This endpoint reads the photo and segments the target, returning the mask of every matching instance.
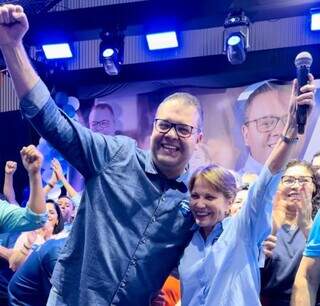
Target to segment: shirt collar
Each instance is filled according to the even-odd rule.
[[[151,152],[149,149],[146,153],[145,171],[147,173],[154,174],[158,174],[158,172],[154,164],[152,159]]]
[[[296,225],[283,224],[282,226],[283,230],[284,230],[288,233],[291,231],[296,231],[300,228]]]
[[[212,244],[218,240],[224,229],[227,223],[229,218],[225,218],[225,219],[217,223],[216,223],[211,232],[207,238],[206,240],[206,244]]]
[[[156,175],[160,173],[159,172],[156,167],[152,159],[152,155],[150,150],[148,150],[146,156],[145,168],[145,172],[148,173]],[[185,185],[185,187],[188,187],[188,183],[190,175],[190,173],[188,170],[189,167],[187,167],[187,169],[178,177],[174,180],[167,179],[169,180],[167,181],[174,181],[178,183],[181,183]]]

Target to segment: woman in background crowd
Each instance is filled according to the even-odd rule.
[[[38,246],[42,244],[53,236],[59,233],[63,230],[64,226],[64,222],[61,211],[58,204],[52,200],[47,200],[46,204],[48,216],[48,220],[46,224],[41,228],[37,230],[29,232],[25,232],[21,234],[17,241],[9,258],[10,268],[15,271],[24,263],[26,259],[32,251],[34,249]]]
[[[261,303],[265,306],[289,306],[292,289],[296,273],[300,263],[308,234],[312,224],[312,215],[313,205],[316,205],[315,201],[315,197],[317,193],[316,176],[310,164],[304,161],[295,160],[288,163],[284,175],[282,176],[274,206],[273,217],[273,233],[275,237],[275,247],[267,258],[263,269],[261,269],[262,286],[261,291]]]

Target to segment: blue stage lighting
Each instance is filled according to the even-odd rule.
[[[240,35],[236,34],[231,35],[228,39],[227,42],[227,44],[230,46],[234,46],[240,43],[241,42],[241,38]]]
[[[224,42],[224,52],[227,56],[228,61],[233,65],[242,64],[246,59],[246,52],[249,47],[249,28],[250,22],[248,18],[245,14],[243,10],[239,9],[234,10],[230,11],[224,23],[224,32],[223,36]]]
[[[111,76],[117,76],[120,72],[121,66],[123,62],[124,44],[124,33],[121,31],[116,31],[110,32],[106,31],[102,31],[100,35],[101,41],[99,51],[99,59],[104,68],[106,73]]]
[[[116,51],[112,48],[107,48],[102,52],[102,56],[105,58],[110,58],[115,52]]]
[[[171,31],[169,32],[155,33],[151,34],[147,34],[146,37],[148,45],[149,50],[158,50],[162,49],[175,48],[179,46],[176,32],[175,31]]]
[[[47,59],[57,59],[72,58],[73,56],[70,46],[68,43],[60,43],[58,44],[50,44],[42,45],[42,48],[44,52]]]
[[[314,10],[316,9],[312,9],[311,11],[310,9],[311,19],[311,31],[316,31],[320,30],[320,9]]]
[[[105,49],[102,54],[102,59],[101,61],[104,67],[105,71],[108,75],[113,76],[118,75],[120,71],[121,62],[118,49],[114,49],[108,48],[109,49]]]
[[[240,33],[235,33],[230,36],[227,40],[226,52],[227,56],[229,62],[234,65],[243,63],[246,59],[246,52],[245,37]]]

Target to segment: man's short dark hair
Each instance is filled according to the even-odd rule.
[[[198,122],[198,128],[203,131],[203,124],[204,118],[202,106],[198,98],[195,96],[189,93],[185,92],[177,92],[170,95],[163,100],[160,104],[158,108],[163,104],[174,99],[178,100],[182,102],[187,105],[190,105],[196,108],[199,117]]]
[[[110,104],[104,103],[101,103],[93,105],[90,111],[90,113],[94,110],[103,110],[107,109],[112,114],[113,118],[115,117],[113,109]]]

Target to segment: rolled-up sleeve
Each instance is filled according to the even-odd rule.
[[[38,214],[33,212],[29,207],[23,208],[12,205],[5,201],[0,201],[0,232],[28,231],[33,230],[39,228],[43,226],[47,220],[47,213]]]
[[[250,187],[246,201],[240,211],[238,218],[241,225],[240,229],[242,236],[259,245],[270,233],[271,229],[272,213],[272,208],[273,198],[277,191],[280,180],[281,179],[282,171],[277,172],[276,174],[272,174],[268,168],[264,166],[256,182]]]
[[[50,98],[50,94],[47,88],[41,80],[38,81],[38,82],[26,96],[24,96],[20,103],[20,106],[23,113],[26,118],[30,119],[36,116],[43,107],[49,100]]]
[[[64,158],[80,172],[86,179],[100,172],[117,154],[123,147],[127,140],[124,141],[124,136],[106,136],[100,133],[95,133],[83,126],[78,122],[70,118],[59,108],[51,97],[48,90],[43,82],[39,81],[32,89],[29,93],[24,96],[20,102],[21,111],[40,135],[62,154]]]

